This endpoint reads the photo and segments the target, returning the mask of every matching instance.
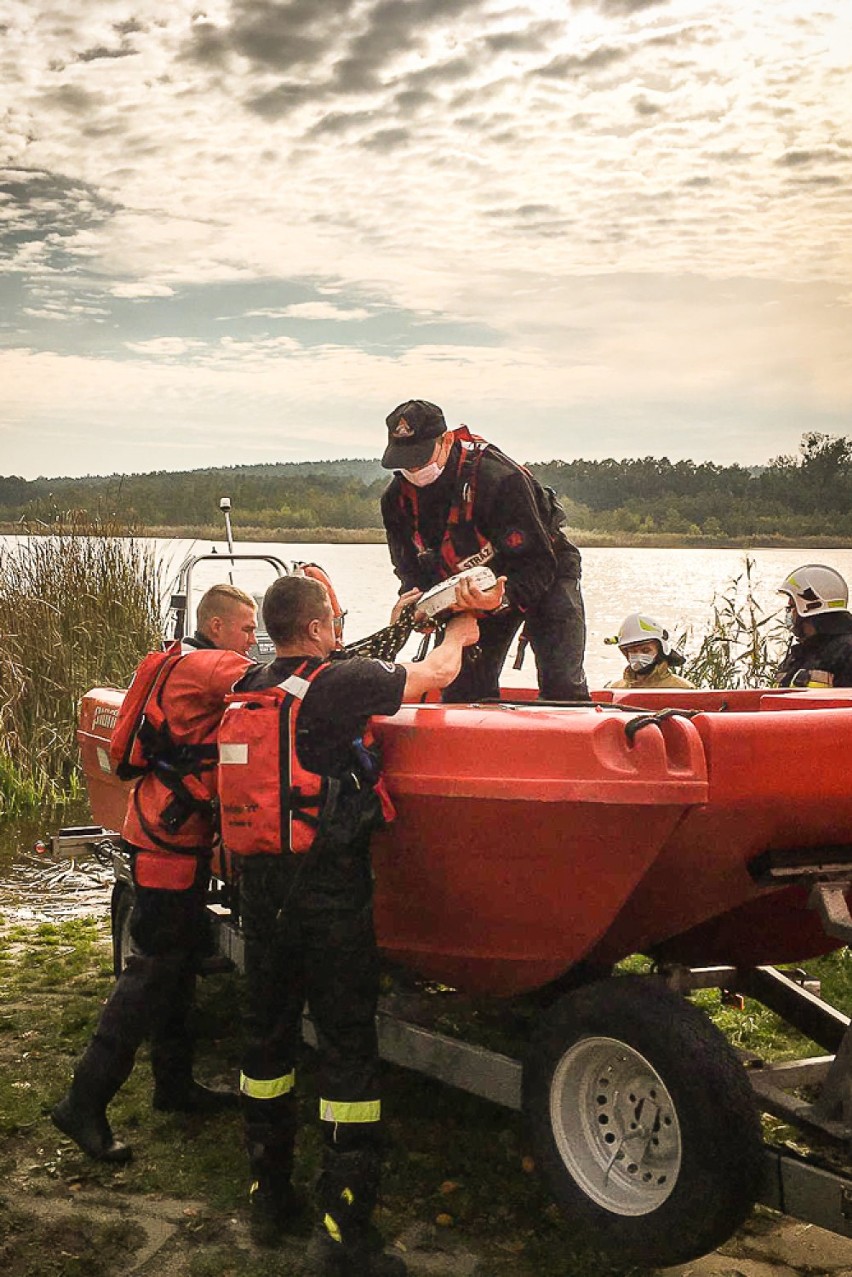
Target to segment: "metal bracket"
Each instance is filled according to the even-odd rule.
[[[842,940],[848,945],[852,940],[852,920],[846,898],[852,886],[848,877],[843,881],[819,882],[813,886],[808,900],[809,907],[816,909],[819,914],[826,932]]]

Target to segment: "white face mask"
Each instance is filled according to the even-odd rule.
[[[436,461],[433,461],[417,470],[413,471],[402,469],[401,472],[406,479],[417,487],[425,487],[430,485],[436,481],[443,472],[444,467],[439,465]]]
[[[796,624],[798,617],[796,611],[791,608],[785,610],[783,618],[784,626],[791,632],[795,632]]]
[[[628,663],[631,669],[635,672],[641,671],[653,665],[656,658],[653,654],[635,653],[628,656]]]

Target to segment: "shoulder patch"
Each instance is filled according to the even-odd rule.
[[[525,534],[519,529],[512,529],[503,537],[503,542],[506,547],[511,550],[518,550],[524,546],[526,539]]]

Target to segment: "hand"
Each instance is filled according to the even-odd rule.
[[[392,610],[389,624],[393,625],[397,623],[403,610],[409,605],[415,602],[420,598],[423,592],[415,587],[405,592],[399,596]]]
[[[446,638],[459,642],[464,647],[474,646],[479,638],[479,627],[476,619],[469,610],[452,616],[448,622],[446,630]]]
[[[456,607],[461,611],[491,612],[500,607],[504,601],[505,592],[506,576],[500,576],[493,587],[483,591],[479,589],[467,579],[463,579],[456,588]]]

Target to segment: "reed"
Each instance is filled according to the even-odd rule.
[[[60,804],[80,796],[81,784],[75,733],[80,696],[95,685],[125,686],[140,657],[160,643],[162,582],[152,549],[113,521],[95,520],[71,513],[57,517],[48,535],[26,536],[0,551],[0,818],[45,804]]]
[[[743,569],[713,601],[709,625],[695,656],[687,662],[682,673],[699,687],[728,689],[768,687],[772,685],[775,672],[790,636],[775,612],[766,612],[755,597],[755,561],[746,554]],[[691,632],[678,638],[677,646],[681,648],[689,644]]]

